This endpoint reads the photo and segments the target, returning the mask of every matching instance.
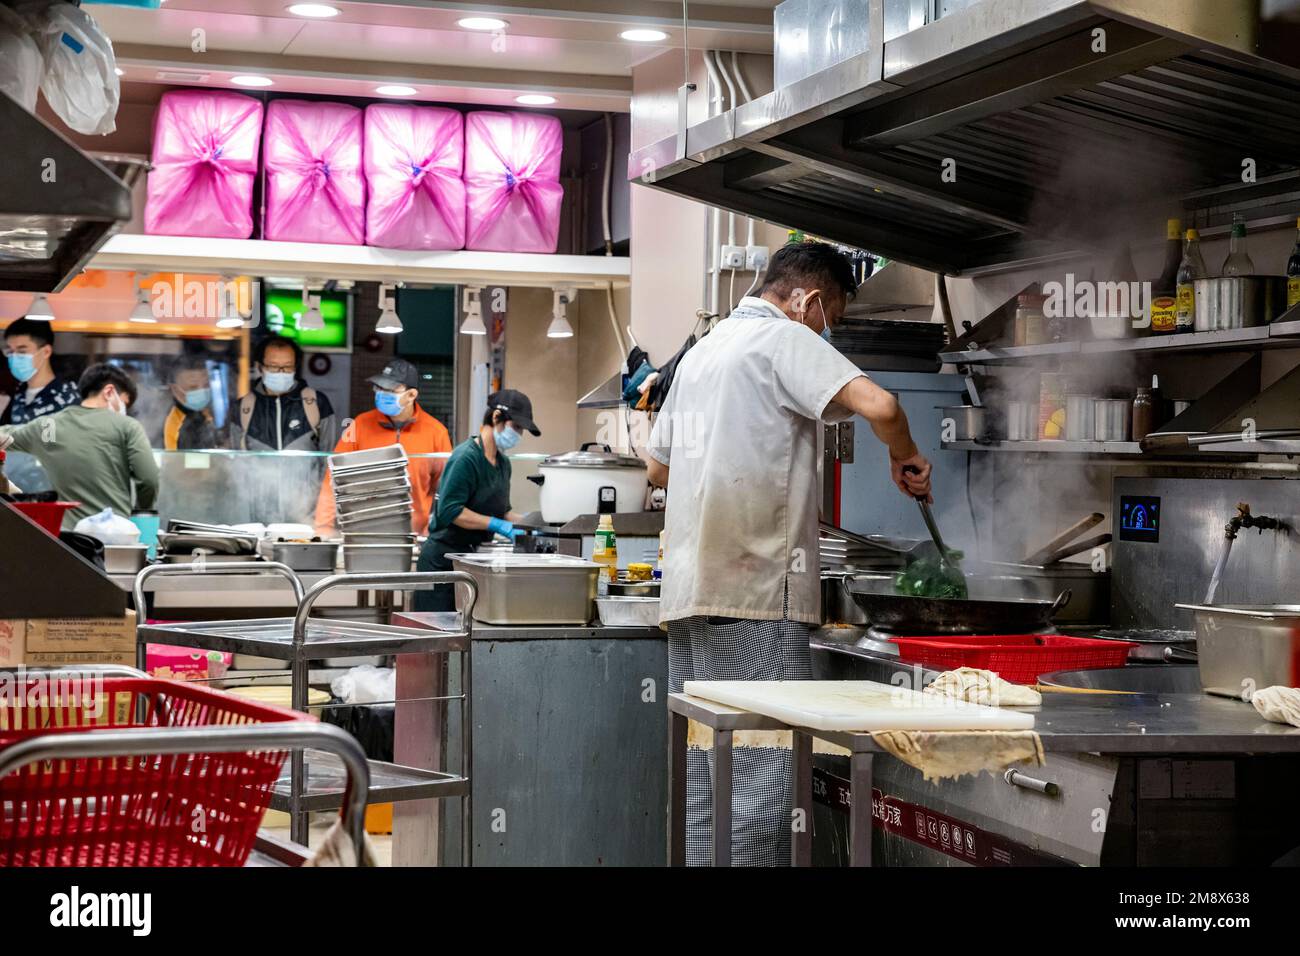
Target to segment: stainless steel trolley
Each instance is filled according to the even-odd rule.
[[[343,573],[323,579],[305,593],[291,569],[271,561],[243,564],[153,565],[137,574],[134,589],[137,610],[144,609],[147,586],[155,577],[179,575],[278,574],[290,581],[298,606],[294,617],[137,626],[138,656],[142,663],[148,642],[260,656],[290,662],[293,709],[307,711],[309,667],[312,661],[348,656],[459,654],[459,692],[432,699],[446,710],[454,699],[460,703],[460,773],[455,773],[370,760],[370,802],[381,803],[458,797],[461,801],[462,865],[472,864],[472,807],[470,773],[472,759],[471,657],[472,609],[478,593],[472,577],[462,572]],[[448,584],[466,589],[457,628],[443,632],[384,624],[312,618],[312,607],[323,594],[336,588],[420,591]],[[271,806],[290,813],[292,840],[306,844],[309,812],[338,808],[342,792],[339,765],[325,754],[300,749],[292,751],[288,779],[280,779]]]
[[[365,811],[370,785],[370,769],[360,744],[352,736],[334,725],[318,723],[292,723],[219,726],[155,727],[52,734],[35,737],[0,750],[0,779],[34,763],[82,759],[212,753],[260,752],[310,749],[332,755],[346,772],[346,783],[339,802],[343,827],[352,842],[358,866],[364,857]],[[73,667],[37,668],[0,668],[0,674],[38,674],[46,680],[125,677],[146,678],[144,671],[118,665],[80,665]],[[305,842],[293,847],[260,832],[247,866],[298,866],[308,859]]]

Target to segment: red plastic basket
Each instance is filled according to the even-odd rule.
[[[951,636],[890,638],[899,646],[900,659],[936,670],[946,670],[964,667],[987,669],[1014,683],[1034,684],[1040,675],[1060,670],[1082,670],[1125,666],[1129,650],[1137,645],[1131,642],[1053,635],[1018,634],[1014,635],[955,635]]]
[[[0,779],[0,866],[240,866],[244,864],[288,753],[280,751],[83,758],[29,764]],[[316,719],[302,713],[250,701],[193,684],[158,679],[86,677],[55,684],[32,675],[10,683],[0,701],[0,750],[33,737],[129,728],[223,726]]]
[[[80,502],[57,501],[55,502],[14,502],[13,507],[40,526],[48,533],[55,537],[59,536],[64,516],[66,512],[79,506]]]

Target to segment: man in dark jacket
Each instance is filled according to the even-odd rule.
[[[212,394],[210,374],[205,360],[201,355],[183,354],[176,359],[169,370],[169,382],[173,405],[164,420],[163,431],[163,447],[167,450],[209,449],[224,447],[223,437],[217,430],[212,410]]]
[[[306,385],[301,376],[302,352],[295,341],[278,336],[270,336],[259,343],[253,356],[260,378],[248,393],[239,400],[231,426],[233,448],[245,450],[273,450],[332,451],[339,437],[338,422],[327,396]]]

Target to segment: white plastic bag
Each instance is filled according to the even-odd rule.
[[[88,14],[68,2],[56,2],[44,11],[38,26],[40,43],[45,59],[45,71],[40,88],[53,111],[72,129],[83,134],[107,134],[114,131],[120,92],[113,49],[109,38]]]
[[[0,4],[0,91],[13,99],[29,112],[34,112],[39,88],[44,71],[44,59],[40,48],[32,34],[30,23],[17,13]]]
[[[352,668],[332,681],[330,686],[333,693],[346,704],[361,704],[396,700],[395,670],[391,668],[383,668],[370,665],[362,665]]]
[[[89,535],[96,538],[106,545],[137,545],[141,530],[132,522],[126,518],[115,514],[111,508],[107,508],[97,514],[81,519],[74,528],[75,532]]]

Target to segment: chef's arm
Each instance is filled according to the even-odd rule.
[[[647,477],[649,481],[653,486],[661,488],[667,488],[670,470],[669,466],[660,462],[652,456],[647,456]]]
[[[453,519],[452,524],[458,527],[470,530],[489,530],[489,523],[494,520],[494,516],[489,516],[478,513],[463,507],[459,514]],[[513,511],[507,511],[503,517],[507,521],[513,523],[520,521],[523,516]]]
[[[850,381],[837,392],[833,401],[865,418],[874,433],[889,450],[892,479],[904,494],[920,497],[929,498],[931,465],[920,453],[912,437],[907,417],[896,396],[876,384],[865,376],[858,376]]]
[[[158,494],[160,482],[159,468],[143,428],[137,422],[128,439],[127,457],[131,476],[135,480],[136,507],[140,509],[153,509]]]

